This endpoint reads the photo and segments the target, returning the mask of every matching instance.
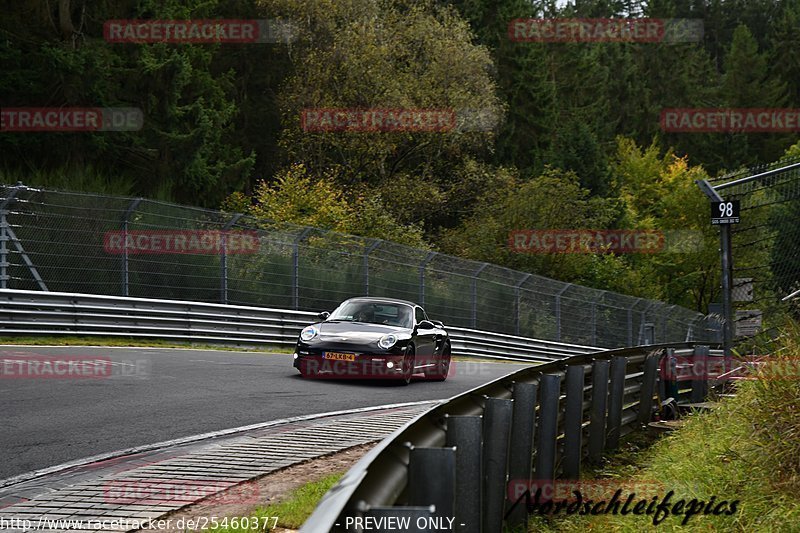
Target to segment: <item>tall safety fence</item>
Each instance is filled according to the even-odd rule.
[[[732,341],[781,325],[788,313],[800,317],[800,157],[784,159],[766,166],[747,169],[710,180],[712,199],[726,203],[738,202],[739,214],[727,228],[721,226],[721,231],[729,233],[728,259],[723,258],[723,298],[721,314],[729,314],[731,322],[730,334]],[[724,276],[728,268],[729,289],[726,290]],[[728,313],[724,310],[726,295],[729,300]],[[725,236],[722,241],[723,257],[726,252]]]
[[[306,227],[271,222],[244,215],[189,207],[146,199],[35,189],[19,184],[0,187],[0,288],[35,290],[181,300],[304,310],[329,310],[348,297],[363,295],[408,299],[424,305],[429,315],[449,325],[576,344],[611,348],[659,342],[716,341],[717,320],[681,307],[553,280],[541,276],[389,242]],[[118,244],[137,242],[143,235],[161,247],[157,252]],[[176,235],[184,245],[193,240],[200,248],[174,248]],[[255,247],[241,246],[250,237]]]

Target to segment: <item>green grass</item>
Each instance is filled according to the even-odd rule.
[[[293,353],[294,349],[284,346],[242,347],[227,345],[216,345],[169,341],[154,339],[142,339],[127,337],[83,336],[47,336],[25,337],[8,336],[0,338],[0,345],[67,346],[97,346],[120,347],[154,347],[169,348],[202,349],[225,351],[246,351],[276,353]]]
[[[724,500],[739,500],[736,511],[729,515],[704,514],[705,508],[682,525],[685,516],[669,515],[657,526],[653,524],[653,515],[633,515],[563,516],[548,520],[538,516],[529,525],[529,531],[562,532],[621,532],[664,531],[800,532],[800,375],[786,379],[762,379],[739,383],[736,397],[722,399],[717,410],[689,415],[684,426],[640,453],[626,456],[624,468],[613,466],[604,472],[594,472],[599,477],[618,477],[612,484],[621,488],[657,482],[659,499],[670,490],[674,491],[673,504],[679,499],[708,502],[715,496],[715,506]],[[777,357],[800,358],[800,329],[794,324],[782,341],[782,348],[769,350]]]
[[[344,473],[336,473],[328,475],[317,481],[308,483],[292,491],[283,501],[256,509],[251,516],[259,519],[259,527],[267,524],[270,528],[277,523],[278,528],[298,529],[311,514],[323,496],[341,477]],[[229,527],[221,527],[214,529],[208,529],[209,533],[243,533],[254,530],[243,527]]]

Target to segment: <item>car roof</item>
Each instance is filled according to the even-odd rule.
[[[346,301],[368,301],[388,303],[394,303],[422,307],[417,304],[413,302],[405,300],[399,299],[380,297],[370,297],[365,296],[361,297],[355,297],[347,299]]]

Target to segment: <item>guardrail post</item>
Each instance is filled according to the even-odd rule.
[[[414,447],[410,449],[408,472],[408,504],[412,506],[435,506],[434,515],[438,517],[453,517],[454,513],[456,482],[456,447],[436,448],[420,448]]]
[[[538,425],[538,442],[535,465],[535,475],[536,485],[543,488],[543,494],[552,494],[552,486],[555,476],[555,465],[558,419],[561,380],[561,376],[556,374],[543,374],[540,379],[541,394]]]
[[[710,353],[710,347],[706,345],[699,345],[694,347],[692,358],[692,372],[691,391],[691,401],[694,403],[699,403],[704,401],[707,395],[708,376],[709,374],[708,369]]]
[[[511,446],[509,460],[509,478],[507,491],[508,497],[509,512],[506,520],[508,525],[512,527],[526,522],[527,514],[527,508],[525,498],[518,502],[514,498],[515,491],[510,490],[516,483],[524,483],[526,487],[530,485],[532,470],[533,443],[535,428],[536,399],[538,386],[536,383],[527,383],[515,382],[513,390],[513,414],[511,432]]]
[[[582,433],[584,390],[584,368],[582,364],[568,366],[566,373],[566,399],[564,425],[564,441],[563,476],[568,479],[580,479],[580,465],[582,457]]]
[[[609,360],[594,360],[592,366],[592,393],[588,448],[590,461],[596,463],[600,461],[605,445],[605,432],[606,416],[608,393],[609,369]]]
[[[664,399],[672,397],[677,402],[679,399],[679,388],[677,380],[677,361],[674,348],[666,348],[666,358],[664,366],[664,372],[665,390]]]
[[[644,364],[643,378],[640,395],[638,419],[641,424],[647,424],[650,420],[652,415],[653,401],[655,390],[656,381],[658,376],[657,370],[658,370],[659,357],[658,353],[652,352],[646,358]]]
[[[610,375],[610,390],[608,406],[607,427],[607,435],[606,442],[608,450],[617,448],[621,434],[621,425],[623,408],[624,392],[626,373],[627,358],[623,356],[614,356],[611,361]]]
[[[484,533],[499,533],[502,529],[506,488],[506,480],[513,404],[512,400],[493,398],[487,398],[485,407],[484,430],[484,453],[483,457],[484,469],[484,498],[483,529]]]
[[[483,479],[482,456],[482,429],[483,419],[479,416],[448,416],[445,446],[456,448],[456,478],[457,482],[455,490],[454,531],[466,533],[480,533],[482,526],[482,514],[483,504],[482,491]]]

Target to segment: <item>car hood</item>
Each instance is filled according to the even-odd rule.
[[[391,333],[399,334],[404,333],[410,333],[410,329],[399,327],[386,325],[351,322],[344,322],[332,321],[319,323],[317,326],[319,330],[319,339],[322,341],[368,342],[376,340],[385,335]]]

